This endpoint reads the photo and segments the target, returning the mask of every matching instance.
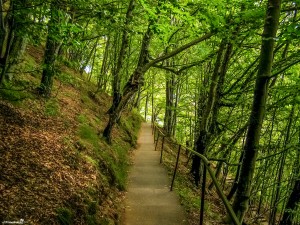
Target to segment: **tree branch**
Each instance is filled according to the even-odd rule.
[[[143,70],[146,71],[151,67],[158,63],[159,62],[163,61],[174,56],[191,47],[199,43],[208,39],[212,36],[213,36],[213,33],[209,33],[204,35],[203,36],[192,41],[170,52],[153,60],[144,66]]]

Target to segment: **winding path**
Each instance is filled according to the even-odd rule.
[[[126,195],[126,204],[124,220],[124,225],[187,225],[185,214],[175,193],[169,191],[170,182],[165,168],[159,164],[160,153],[154,150],[153,138],[150,124],[144,123],[143,122],[138,141],[138,147],[134,156],[134,164],[129,173],[129,178],[128,191]]]

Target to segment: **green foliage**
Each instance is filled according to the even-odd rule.
[[[57,211],[57,219],[60,225],[73,225],[74,216],[73,211],[68,208],[58,208]]]
[[[61,70],[57,76],[58,80],[64,84],[69,84],[75,87],[79,87],[80,83],[80,82],[77,77],[69,73],[63,72]]]
[[[120,190],[125,190],[126,186],[127,173],[129,164],[128,150],[132,146],[128,145],[120,144],[121,141],[117,141],[118,143],[112,145],[112,152],[100,148],[100,143],[101,141],[94,126],[90,118],[82,114],[78,116],[78,120],[80,124],[78,133],[84,144],[93,148],[94,157],[85,156],[86,160],[90,161],[93,164],[98,166],[100,173],[104,173],[108,177],[108,181],[110,185],[115,186]],[[136,143],[137,132],[138,132],[141,121],[140,116],[135,113],[134,115],[130,115],[126,120],[126,126],[123,122],[122,126],[128,137],[134,136],[133,140],[130,139],[130,143]]]
[[[129,142],[131,146],[135,147],[136,145],[137,139],[137,135],[140,128],[140,125],[143,120],[143,119],[139,113],[135,110],[133,110],[131,114],[125,119],[121,119],[120,124],[126,133],[128,138],[128,142]]]
[[[21,101],[29,97],[30,97],[30,95],[24,91],[16,90],[15,87],[13,88],[0,88],[0,99],[3,99],[11,102],[15,104],[19,104],[20,102]]]
[[[126,189],[127,173],[129,164],[128,151],[127,152],[128,147],[117,145],[114,145],[113,148],[117,155],[118,160],[113,159],[115,158],[110,158],[110,164],[112,168],[112,170],[114,174],[114,178],[118,189],[123,191]]]
[[[89,125],[87,124],[81,124],[79,128],[79,135],[82,139],[83,140],[90,144],[91,144],[95,151],[96,149],[98,152],[100,147],[99,142],[99,138],[97,134],[97,130]]]
[[[58,116],[60,113],[60,108],[59,104],[56,99],[51,99],[47,101],[45,105],[45,114],[48,116]]]

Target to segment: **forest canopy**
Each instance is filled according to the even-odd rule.
[[[89,90],[94,96],[101,92],[106,92],[114,98],[108,113],[109,121],[102,134],[109,144],[113,142],[112,131],[122,116],[123,110],[127,107],[137,107],[145,118],[161,125],[168,136],[173,137],[183,144],[188,145],[209,158],[218,158],[230,164],[238,164],[238,167],[228,167],[225,177],[229,172],[235,179],[227,198],[233,201],[233,206],[238,217],[242,221],[249,207],[256,206],[256,216],[262,215],[267,216],[269,224],[300,224],[299,202],[300,198],[300,125],[299,117],[300,89],[300,44],[299,1],[264,0],[260,1],[238,0],[229,1],[215,0],[206,1],[194,0],[150,1],[144,0],[46,0],[1,0],[0,8],[0,97],[6,99],[5,91],[20,89],[48,99],[53,97],[53,79],[70,81],[61,70],[62,66],[66,66],[78,72],[78,79],[86,79],[95,84],[97,88]],[[26,53],[33,45],[42,48],[43,59],[38,67],[31,67],[24,64]],[[194,156],[191,171],[196,186],[201,179],[202,169],[201,160]],[[224,168],[224,163],[218,162],[217,172]],[[29,76],[38,77],[39,83],[33,83]]]

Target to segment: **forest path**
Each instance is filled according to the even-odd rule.
[[[174,192],[170,192],[169,188],[170,182],[166,169],[161,165],[159,163],[160,154],[159,151],[154,151],[155,147],[153,143],[153,138],[150,124],[144,123],[143,122],[138,141],[138,147],[134,155],[134,164],[129,173],[129,178],[128,191],[126,195],[126,204],[124,220],[124,225],[187,225],[186,218],[184,210],[180,204],[178,198]]]

